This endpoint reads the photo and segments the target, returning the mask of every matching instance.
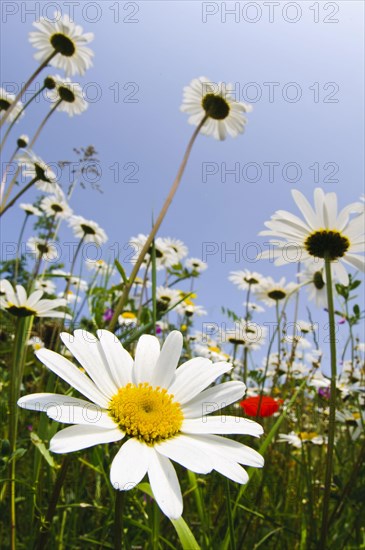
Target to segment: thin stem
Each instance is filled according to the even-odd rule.
[[[34,546],[34,550],[42,550],[46,547],[47,539],[48,539],[53,518],[56,510],[57,504],[63,484],[65,480],[68,468],[71,460],[70,456],[66,455],[64,458],[56,480],[43,525],[40,528],[38,537]]]
[[[123,515],[124,503],[125,491],[115,490],[115,503],[114,526],[114,550],[121,550],[123,541]]]
[[[15,263],[14,276],[14,284],[18,283],[17,282],[18,275],[19,261],[19,253],[21,249],[21,244],[27,221],[30,215],[30,214],[26,212],[24,220],[21,229],[17,245],[17,250]]]
[[[13,198],[0,212],[0,217],[10,208],[13,206],[18,199],[38,181],[38,176],[36,176]]]
[[[325,266],[329,322],[330,342],[331,376],[330,395],[330,400],[328,442],[326,460],[325,482],[323,503],[321,531],[319,548],[325,550],[327,542],[328,530],[328,522],[333,462],[335,431],[336,397],[336,378],[337,374],[336,363],[335,317],[334,312],[333,292],[331,268],[331,262],[328,257],[325,257]]]
[[[14,151],[9,161],[6,165],[6,167],[3,174],[0,187],[0,201],[2,204],[5,187],[8,171],[9,168],[13,162],[16,155],[19,149],[18,145]]]
[[[64,293],[64,298],[68,299],[67,298],[67,294],[71,283],[71,279],[74,271],[76,260],[83,243],[86,236],[86,232],[84,234],[80,240],[76,249],[72,262],[70,270],[70,275],[68,280],[66,286]]]
[[[116,307],[113,317],[110,322],[109,326],[109,330],[113,331],[117,323],[118,317],[122,312],[129,295],[130,289],[137,275],[146,254],[150,248],[152,242],[159,229],[162,222],[173,199],[179,186],[181,180],[188,160],[194,143],[202,127],[207,120],[207,116],[205,116],[195,130],[189,142],[181,164],[168,196],[150,233],[133,269],[128,281],[125,285],[123,292]]]
[[[19,398],[21,382],[23,374],[26,351],[27,348],[25,342],[29,333],[32,317],[17,318],[13,354],[13,361],[12,368],[10,372],[9,414],[9,439],[11,456],[10,469],[10,515],[11,549],[15,550],[16,546],[16,489],[15,485],[16,475],[16,446],[18,426],[18,407],[17,402]]]
[[[225,478],[226,500],[226,506],[228,522],[229,534],[230,550],[236,550],[235,537],[234,527],[232,514],[231,503],[230,492],[229,479]]]
[[[23,86],[18,94],[15,99],[6,111],[4,116],[0,122],[0,129],[9,116],[24,93],[39,74],[58,53],[55,49],[43,62],[30,77],[26,83]]]
[[[28,101],[19,112],[9,126],[0,145],[0,151],[3,149],[4,145],[9,134],[13,127],[20,117],[25,110],[29,105],[32,102],[42,93],[45,88],[44,84]]]
[[[45,117],[38,128],[30,143],[28,147],[31,149],[34,145],[40,134],[42,130],[51,116],[55,111],[62,101],[62,99],[59,99],[54,105],[49,112]]]

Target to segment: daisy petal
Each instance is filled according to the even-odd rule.
[[[132,376],[132,372],[133,360],[129,353],[125,350],[123,346],[115,335],[109,331],[105,330],[98,330],[97,332],[100,342],[109,365],[110,371],[117,386],[122,387],[131,382]]]
[[[176,372],[176,378],[172,385],[169,389],[169,393],[173,394],[176,400],[181,404],[183,404],[189,401],[213,382],[217,378],[233,368],[230,363],[220,362],[213,364],[209,359],[203,358],[195,358],[183,364]]]
[[[157,444],[154,447],[158,453],[180,464],[186,468],[196,473],[205,474],[209,473],[213,468],[208,454],[194,444],[194,439],[188,436],[180,435],[179,436]]]
[[[50,441],[50,451],[57,453],[65,453],[77,451],[86,448],[103,443],[107,443],[119,441],[126,435],[118,428],[110,430],[92,426],[75,425],[66,428],[57,433]]]
[[[182,407],[184,418],[195,418],[201,415],[206,415],[225,407],[242,398],[246,390],[246,387],[244,383],[237,381],[230,381],[208,389],[200,393],[193,399],[189,401]]]
[[[225,416],[221,416],[213,417],[205,416],[201,418],[191,419],[184,419],[181,429],[181,433],[196,434],[236,434],[251,435],[258,438],[263,432],[262,426],[255,422],[241,417]]]
[[[155,385],[167,388],[169,387],[175,375],[176,368],[181,354],[183,343],[182,334],[178,331],[172,331],[166,339],[162,348],[156,364],[153,376],[153,382]]]
[[[53,351],[43,348],[35,352],[35,354],[42,363],[53,372],[59,376],[86,397],[103,408],[107,408],[109,401],[99,390],[92,381],[67,359]]]
[[[138,384],[142,382],[152,382],[154,376],[153,371],[158,360],[160,352],[160,344],[158,340],[155,336],[148,335],[144,335],[140,337],[137,345],[133,373],[134,382]]]
[[[178,519],[182,514],[183,508],[183,504],[180,486],[175,470],[169,459],[161,455],[154,450],[151,453],[148,471],[148,475],[152,490],[157,503],[165,515],[172,519]]]
[[[115,490],[129,490],[134,488],[143,478],[148,470],[149,460],[151,452],[150,448],[146,445],[142,444],[136,439],[130,439],[125,443],[123,444],[113,460],[110,472],[110,480]]]
[[[47,415],[54,420],[61,423],[94,426],[107,429],[114,429],[118,426],[107,413],[103,411],[97,405],[85,401],[78,404],[74,403],[65,397],[65,403],[62,405],[60,404],[53,406],[47,408]]]

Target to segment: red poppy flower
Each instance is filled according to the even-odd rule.
[[[256,396],[254,397],[250,397],[240,402],[240,406],[242,407],[244,411],[247,416],[256,417],[267,417],[271,416],[278,411],[280,406],[284,401],[280,399],[275,400],[274,398],[266,396]]]

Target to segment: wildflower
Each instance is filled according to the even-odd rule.
[[[254,397],[249,397],[241,401],[240,405],[244,411],[247,416],[256,417],[268,417],[273,415],[279,410],[280,406],[284,401],[280,399],[275,399],[269,396],[252,396]]]
[[[45,410],[48,416],[62,423],[75,424],[58,432],[50,441],[50,450],[57,453],[73,452],[99,444],[125,440],[112,462],[110,474],[111,484],[118,490],[129,490],[137,485],[147,473],[154,496],[162,511],[170,518],[180,518],[183,508],[182,495],[172,460],[197,473],[203,474],[215,470],[240,484],[248,482],[248,475],[240,464],[262,467],[264,459],[257,452],[240,443],[220,436],[231,434],[261,436],[263,429],[255,421],[226,415],[223,422],[220,416],[208,416],[212,409],[204,410],[204,403],[215,402],[219,409],[240,399],[245,391],[243,382],[228,382],[206,389],[215,379],[232,369],[230,363],[211,363],[208,359],[194,358],[176,369],[182,349],[182,335],[177,330],[170,333],[160,351],[159,339],[145,334],[139,339],[134,361],[112,332],[98,330],[98,339],[83,331],[76,330],[74,335],[61,333],[62,341],[85,370],[85,374],[64,357],[50,350],[43,349],[36,352],[37,357],[51,370],[71,385],[91,401],[60,394],[36,394],[23,397],[18,401],[19,406],[32,410]]]
[[[71,316],[62,311],[55,311],[55,308],[61,307],[66,305],[66,299],[41,299],[43,293],[41,290],[37,290],[28,296],[23,286],[17,285],[14,291],[10,282],[5,279],[1,280],[0,293],[0,308],[17,317],[25,317],[29,316],[71,319]]]
[[[13,103],[16,98],[14,94],[7,92],[4,88],[0,87],[0,120],[2,119],[4,114]],[[12,122],[16,118],[23,108],[23,104],[19,101],[18,101],[15,107],[9,115],[9,121]]]
[[[74,215],[70,218],[69,223],[70,226],[73,230],[75,236],[79,238],[84,240],[84,242],[93,242],[99,245],[101,245],[107,241],[107,236],[104,230],[95,222],[91,220],[86,219],[81,216]]]
[[[37,30],[29,33],[29,41],[38,51],[34,56],[39,62],[43,63],[53,52],[58,52],[50,61],[51,65],[60,69],[64,70],[67,75],[72,75],[76,73],[83,75],[87,69],[92,66],[93,51],[85,45],[93,40],[93,33],[83,33],[82,27],[74,23],[67,14],[62,16],[60,12],[55,12],[54,19],[54,23],[43,17],[33,23]]]
[[[337,197],[335,193],[326,193],[320,188],[316,188],[314,192],[314,210],[303,194],[296,190],[292,190],[292,195],[303,216],[304,220],[286,211],[278,210],[265,225],[269,228],[259,234],[282,238],[281,242],[272,240],[275,247],[274,252],[277,265],[292,262],[305,261],[316,258],[319,270],[323,267],[325,257],[332,262],[334,277],[342,284],[348,286],[348,275],[344,263],[349,265],[358,270],[365,271],[365,257],[358,255],[364,252],[364,209],[361,203],[352,203],[337,213]],[[351,219],[351,214],[357,215]]]
[[[190,115],[188,120],[189,124],[198,126],[206,115],[207,119],[201,129],[201,133],[212,136],[217,139],[224,140],[228,134],[232,137],[236,137],[239,133],[243,133],[247,120],[243,114],[252,110],[252,106],[235,100],[234,84],[214,83],[205,77],[200,77],[192,80],[189,86],[184,87],[183,102],[180,109]]]

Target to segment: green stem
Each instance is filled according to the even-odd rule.
[[[15,203],[18,199],[38,181],[38,176],[35,176],[15,197],[5,206],[4,206],[0,212],[0,217]]]
[[[24,105],[17,115],[11,123],[8,128],[0,145],[0,151],[3,149],[4,145],[9,134],[13,127],[20,117],[25,110],[29,105],[32,102],[42,93],[45,88],[44,84]]]
[[[321,532],[319,548],[325,550],[327,544],[328,530],[328,522],[331,487],[332,476],[335,432],[336,396],[336,378],[337,374],[336,363],[335,317],[334,312],[333,292],[331,268],[331,262],[328,257],[325,257],[325,266],[328,309],[330,340],[331,379],[330,392],[328,442],[326,460],[325,482],[323,503]]]
[[[205,116],[195,130],[189,142],[181,164],[168,196],[150,233],[138,257],[127,283],[124,287],[123,292],[116,307],[113,317],[110,322],[108,330],[113,331],[116,327],[119,315],[122,313],[124,305],[127,301],[131,287],[137,275],[146,254],[149,250],[153,240],[157,233],[179,186],[181,180],[194,143],[202,127],[207,120],[207,116]]]
[[[31,149],[34,145],[40,134],[45,125],[62,101],[62,99],[59,99],[54,105],[49,112],[44,118],[37,130],[30,143],[28,147]]]
[[[123,515],[124,503],[125,491],[115,490],[115,503],[114,526],[114,550],[121,550],[123,541]]]
[[[20,395],[20,389],[23,373],[27,347],[26,344],[33,317],[24,317],[22,318],[17,318],[16,324],[14,346],[12,368],[10,372],[9,414],[9,439],[11,456],[10,469],[10,537],[12,550],[16,549],[16,506],[15,502],[16,494],[16,489],[15,485],[16,477],[16,446],[18,426],[18,407],[17,402]]]
[[[18,283],[17,282],[18,275],[19,261],[19,253],[21,249],[21,244],[27,221],[30,215],[30,214],[26,212],[25,214],[25,218],[22,225],[17,245],[17,251],[15,263],[14,276],[14,284]]]
[[[18,145],[14,151],[9,161],[6,165],[2,178],[0,186],[0,202],[2,206],[3,202],[3,200],[6,182],[9,168],[12,164],[14,160],[19,149]],[[8,197],[8,193],[7,192],[6,197],[7,198]]]
[[[65,480],[67,472],[71,459],[70,455],[66,455],[63,459],[63,461],[56,480],[53,491],[47,511],[44,522],[39,531],[39,534],[34,547],[34,550],[43,550],[46,546],[47,540],[49,536],[53,518],[56,510],[57,504],[63,484]]]
[[[0,122],[0,129],[9,116],[24,93],[35,79],[38,75],[58,53],[55,49],[41,64],[32,75],[31,75],[18,94],[15,99],[6,111],[4,116]]]
[[[229,479],[225,478],[226,500],[226,506],[228,522],[229,530],[229,534],[230,550],[236,550],[235,537],[234,527],[232,514],[231,503],[230,492]]]

